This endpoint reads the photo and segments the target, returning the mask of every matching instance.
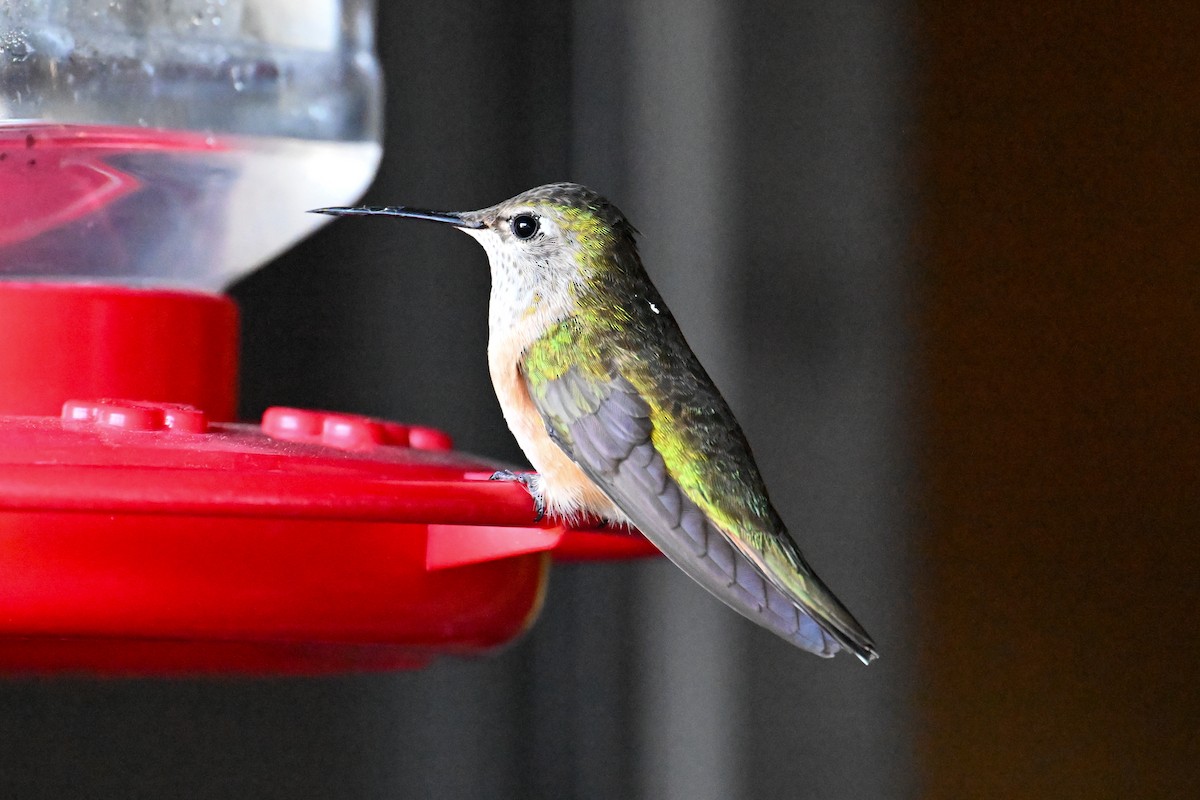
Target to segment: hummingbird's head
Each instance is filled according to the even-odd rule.
[[[589,283],[610,270],[620,268],[635,252],[635,229],[612,203],[587,187],[571,183],[557,183],[537,187],[493,206],[475,211],[459,212],[440,212],[401,207],[324,208],[314,212],[336,215],[387,215],[428,220],[454,225],[480,242],[488,254],[495,282],[543,286],[563,286]]]

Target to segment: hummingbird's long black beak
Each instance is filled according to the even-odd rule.
[[[380,207],[362,206],[360,207],[333,207],[313,209],[308,213],[316,213],[334,216],[365,216],[372,215],[393,216],[425,220],[451,224],[461,228],[479,229],[484,227],[483,222],[464,219],[459,213],[433,211],[396,206],[388,207]]]

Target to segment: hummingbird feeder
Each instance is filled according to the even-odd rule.
[[[327,0],[268,14],[257,0],[223,3],[68,4],[33,0],[10,9],[0,29],[0,327],[8,343],[0,358],[0,673],[303,673],[421,666],[439,655],[485,653],[515,638],[536,618],[552,559],[628,558],[655,552],[639,535],[569,529],[552,521],[534,522],[534,504],[520,484],[487,480],[500,465],[456,452],[443,431],[341,413],[273,407],[256,423],[235,423],[238,313],[221,289],[323,223],[305,209],[358,198],[379,164],[381,87],[371,37],[371,1]]]

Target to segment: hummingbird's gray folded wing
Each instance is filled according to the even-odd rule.
[[[572,367],[559,377],[529,386],[531,397],[553,439],[673,563],[730,607],[803,649],[827,657],[841,649],[838,641],[733,546],[725,532],[712,522],[670,476],[665,462],[652,441],[651,409],[632,384],[619,374],[601,381]]]

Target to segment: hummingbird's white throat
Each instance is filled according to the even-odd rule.
[[[505,225],[503,221],[479,229],[459,228],[482,245],[488,257],[491,275],[491,289],[489,305],[489,328],[491,337],[518,337],[524,345],[541,335],[553,324],[571,315],[575,309],[575,299],[582,280],[580,268],[558,228],[549,220],[544,220],[536,241],[523,241],[495,228]]]

